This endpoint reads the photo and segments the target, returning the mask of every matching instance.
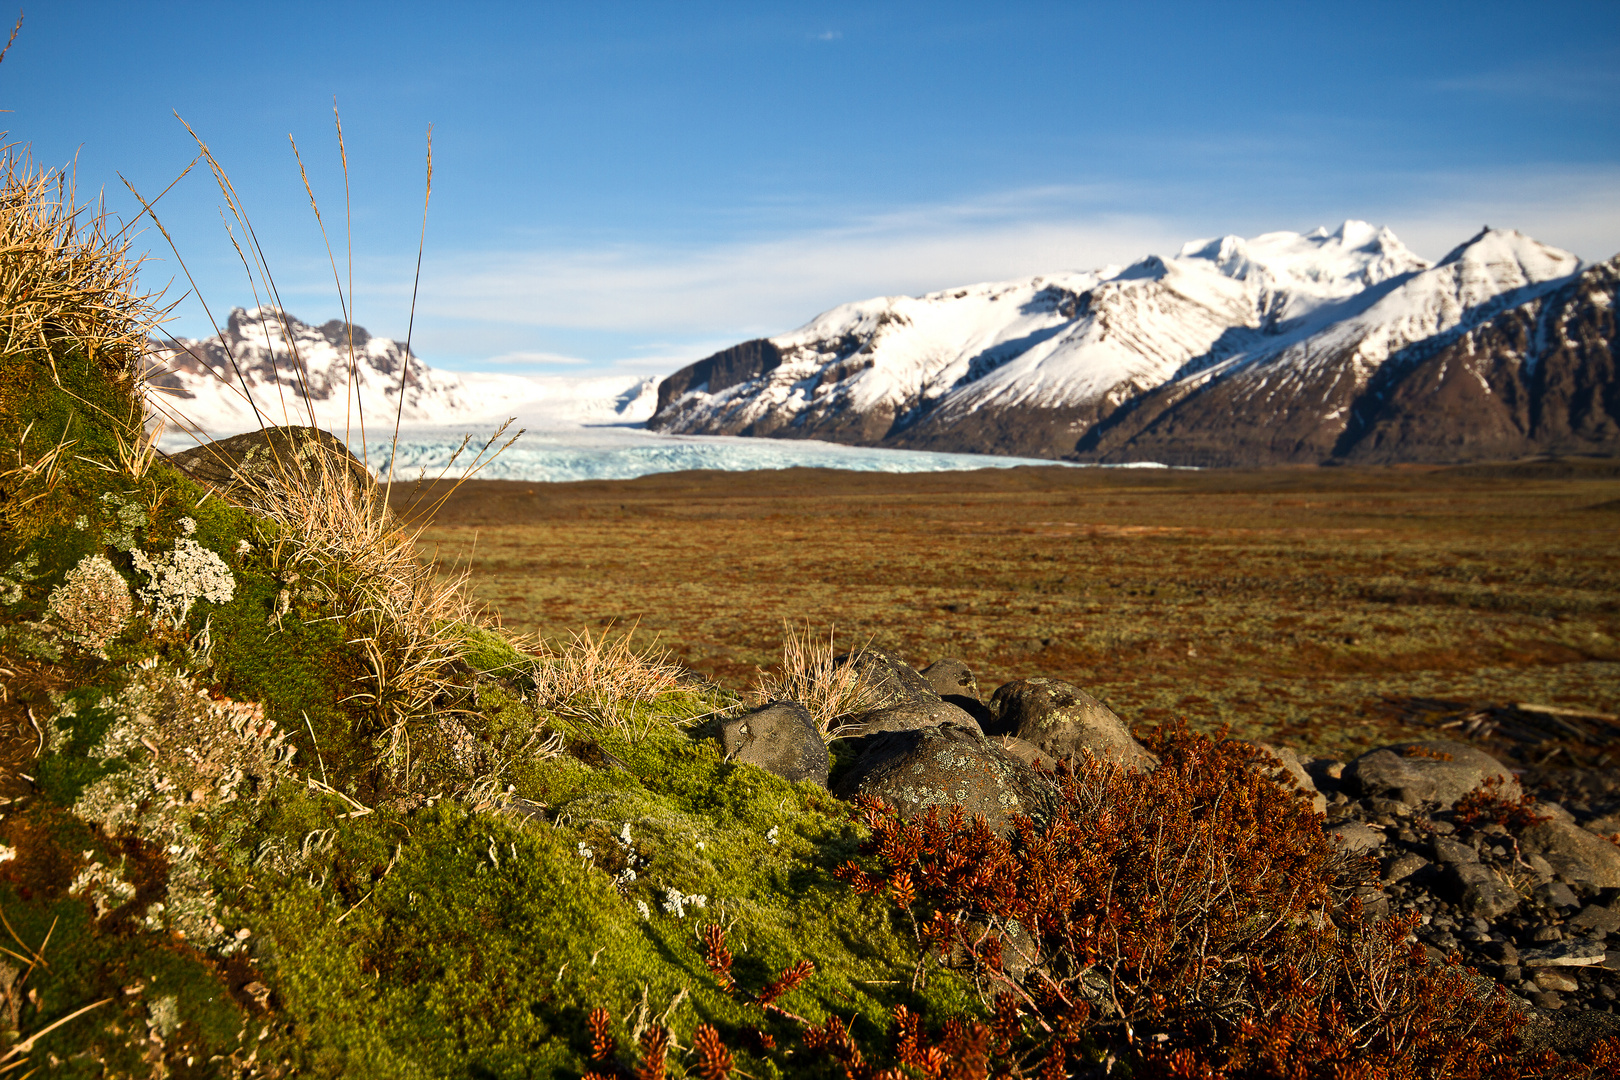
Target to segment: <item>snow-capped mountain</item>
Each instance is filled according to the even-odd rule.
[[[1251,464],[1355,457],[1374,414],[1419,353],[1462,341],[1511,310],[1532,321],[1576,317],[1546,315],[1554,296],[1611,297],[1605,315],[1577,320],[1605,343],[1613,343],[1612,289],[1604,295],[1602,266],[1582,274],[1578,258],[1512,231],[1485,230],[1433,265],[1410,251],[1388,230],[1349,220],[1338,229],[1193,241],[1171,260],[1150,257],[1131,265],[971,286],[917,297],[885,297],[836,307],[792,333],[742,344],[682,369],[661,384],[653,428],[674,432],[814,438],[860,444],[1108,461],[1152,460],[1190,464]],[[1557,336],[1539,331],[1516,360],[1527,375]],[[1375,457],[1400,459],[1410,438],[1394,439],[1385,421]],[[1572,448],[1620,444],[1588,423]],[[1611,366],[1606,417],[1620,418]],[[1430,445],[1419,457],[1474,452]],[[1536,450],[1536,432],[1526,427],[1520,440]]]
[[[196,430],[216,437],[274,424],[311,424],[335,431],[359,430],[362,416],[371,434],[393,426],[405,371],[403,424],[494,424],[516,414],[523,423],[582,424],[638,423],[651,416],[657,379],[637,376],[541,377],[483,373],[456,373],[434,370],[412,354],[407,372],[405,345],[335,319],[319,327],[305,324],[275,307],[232,310],[224,332],[214,338],[154,343],[148,355],[149,402],[155,415],[169,419],[171,429]]]

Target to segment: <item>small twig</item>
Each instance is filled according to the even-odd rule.
[[[30,1052],[36,1042],[50,1032],[83,1014],[108,1003],[115,999],[110,997],[81,1008],[57,1021],[26,1039],[14,1045],[4,1056],[0,1056],[0,1062],[4,1062],[19,1054],[26,1054]]]
[[[37,733],[39,740],[38,746],[33,756],[36,758],[40,757],[45,746],[45,737],[31,707],[26,709],[27,717]]]

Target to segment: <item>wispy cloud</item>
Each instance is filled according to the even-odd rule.
[[[1563,102],[1611,100],[1620,92],[1620,52],[1564,63],[1546,61],[1508,65],[1465,76],[1436,80],[1431,84],[1438,90],[1456,93]]]
[[[465,253],[440,261],[423,287],[429,316],[541,326],[613,328],[651,333],[777,332],[804,322],[828,306],[876,294],[919,293],[969,282],[1130,261],[1150,251],[1171,252],[1181,242],[1183,230],[1151,217],[1104,212],[1083,216],[1074,212],[1075,190],[1044,189],[1003,195],[972,203],[910,208],[854,220],[845,225],[766,239],[701,246],[616,245],[608,248],[537,252]]]
[[[838,40],[843,37],[842,31],[836,30],[827,30],[813,36],[815,40],[827,42]]]
[[[534,351],[514,351],[504,353],[487,358],[484,363],[495,365],[558,366],[579,366],[589,364],[589,359],[553,353]]]
[[[1191,237],[1335,226],[1349,216],[1389,225],[1414,251],[1436,259],[1486,224],[1514,228],[1593,260],[1620,252],[1620,168],[1549,167],[1499,171],[1391,174],[1368,186],[1381,192],[1373,199],[1314,192],[1201,200],[1202,192],[1101,186],[1022,189],[962,202],[905,207],[882,213],[849,216],[842,224],[709,244],[642,243],[516,251],[464,251],[432,260],[423,279],[417,325],[419,350],[428,362],[469,369],[498,366],[661,374],[746,338],[787,332],[834,305],[880,295],[917,294],[976,282],[1131,262],[1149,253],[1171,255]],[[403,325],[410,280],[373,277],[366,310],[383,311],[396,302]]]

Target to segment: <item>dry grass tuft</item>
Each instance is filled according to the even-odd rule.
[[[136,291],[136,277],[141,260],[130,258],[128,229],[110,232],[105,212],[89,216],[76,203],[72,174],[53,169],[36,169],[28,156],[7,148],[0,160],[0,349],[7,353],[40,351],[42,355],[78,350],[120,379],[133,379],[140,366],[148,334],[157,320],[152,298]]]
[[[835,665],[834,629],[829,628],[825,641],[806,623],[802,632],[784,619],[781,668],[774,671],[760,670],[746,697],[757,706],[778,700],[798,701],[809,711],[826,742],[839,738],[848,728],[840,720],[889,704],[888,699],[866,675],[852,665]]]
[[[367,661],[367,676],[347,699],[371,710],[388,735],[384,758],[410,774],[410,722],[429,713],[450,687],[451,667],[464,651],[465,627],[482,625],[486,621],[466,596],[465,573],[445,578],[417,558],[414,533],[399,529],[381,505],[381,492],[373,482],[360,482],[348,453],[324,441],[309,440],[299,452],[299,462],[278,461],[275,468],[241,476],[240,499],[281,526],[270,555],[273,568],[291,586],[311,592],[322,605],[338,613]]]
[[[570,641],[560,648],[541,644],[540,658],[533,671],[537,705],[561,717],[612,729],[633,740],[645,738],[655,724],[669,722],[652,707],[663,697],[678,690],[681,668],[669,660],[667,652],[644,654],[632,649],[630,632],[615,636],[607,632],[595,637],[587,630],[574,632]]]
[[[129,226],[114,232],[104,211],[92,214],[76,204],[73,174],[61,170],[36,168],[28,155],[9,146],[0,148],[0,356],[47,366],[54,384],[86,415],[102,414],[117,440],[121,468],[138,478],[150,463],[154,451],[144,431],[138,383],[147,336],[165,316],[153,297],[137,292],[136,277],[142,260],[130,256]],[[13,525],[22,524],[25,508],[50,495],[75,460],[108,467],[86,457],[71,412],[60,428],[15,430],[14,462],[0,463],[0,481],[8,490],[3,514]],[[57,362],[68,356],[82,357],[130,392],[124,407],[85,400],[63,376]],[[30,380],[12,373],[0,381],[0,420],[14,421]]]

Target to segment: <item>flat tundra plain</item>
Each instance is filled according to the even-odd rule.
[[[1620,713],[1620,461],[1563,460],[1497,466],[1213,471],[1032,467],[929,474],[879,474],[806,469],[748,473],[684,472],[620,481],[555,484],[469,480],[427,514],[449,485],[394,486],[395,511],[424,527],[419,546],[448,572],[470,571],[473,593],[511,630],[559,641],[581,631],[623,633],[736,690],[778,659],[785,624],[833,635],[840,650],[870,643],[919,664],[954,655],[973,667],[985,698],[1003,681],[1044,674],[1082,685],[1136,726],[1183,715],[1194,727],[1282,741],[1316,754],[1343,755],[1389,739],[1433,732],[1434,717],[1520,702],[1602,713]]]

